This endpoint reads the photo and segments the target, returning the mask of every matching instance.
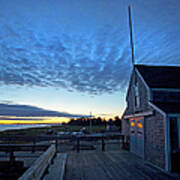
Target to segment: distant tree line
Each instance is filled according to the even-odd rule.
[[[97,125],[103,125],[105,126],[109,124],[110,125],[114,125],[119,129],[121,129],[121,119],[117,116],[115,116],[114,119],[110,118],[111,119],[105,120],[103,117],[103,119],[100,117],[94,118],[96,117],[88,118],[82,118],[84,117],[73,119],[75,118],[69,119],[71,120],[67,123],[65,123],[69,125],[84,126],[89,126],[91,122],[92,124],[92,126]]]

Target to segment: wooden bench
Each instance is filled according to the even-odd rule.
[[[34,162],[30,168],[29,167],[27,171],[25,171],[25,173],[17,180],[40,180],[45,172],[45,171],[50,164],[52,160],[55,155],[56,151],[55,145],[51,145],[47,150],[48,151],[46,151]]]
[[[63,180],[65,171],[65,167],[67,158],[67,154],[63,153],[58,153],[56,157],[54,159],[53,164],[50,165],[48,169],[48,174],[45,175],[43,179],[44,180]]]

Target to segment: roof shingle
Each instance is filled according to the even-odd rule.
[[[180,67],[176,66],[157,66],[139,65],[135,65],[135,69],[136,67],[150,88],[180,88]]]
[[[175,103],[161,102],[153,102],[153,104],[154,104],[160,109],[166,113],[175,114],[180,114],[180,103]]]

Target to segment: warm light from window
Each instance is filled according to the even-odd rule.
[[[143,128],[143,127],[142,123],[139,123],[137,124],[138,128]]]
[[[131,122],[131,127],[134,127],[135,126],[135,122]]]

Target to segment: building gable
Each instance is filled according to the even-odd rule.
[[[150,90],[148,86],[141,75],[136,67],[134,67],[133,72],[132,72],[129,85],[126,98],[127,104],[127,109],[125,113],[126,114],[128,114],[128,112],[140,112],[147,108],[147,100],[149,100],[150,96]]]

